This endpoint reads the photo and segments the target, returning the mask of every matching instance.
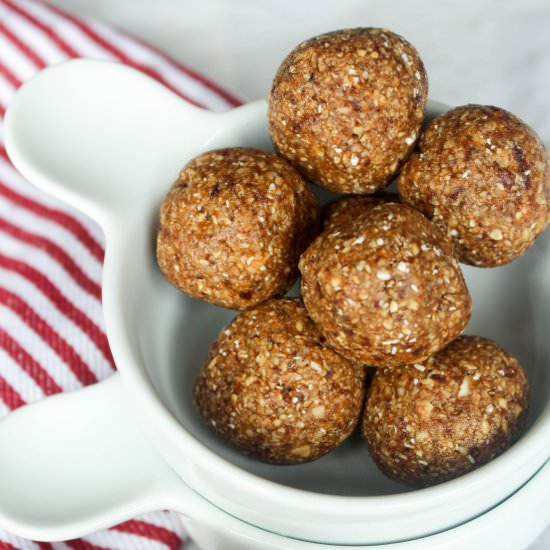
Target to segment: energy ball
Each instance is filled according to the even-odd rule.
[[[471,299],[450,242],[426,217],[407,205],[389,203],[374,206],[345,223],[330,225],[310,246],[301,257],[299,267],[302,274],[302,296],[308,312],[335,351],[351,360],[372,366],[396,366],[419,361],[438,351],[462,332],[471,315]]]
[[[369,389],[362,429],[369,451],[378,466],[388,477],[411,486],[429,486],[457,477],[474,469],[500,454],[518,438],[526,419],[528,407],[528,385],[524,371],[516,359],[504,351],[494,341],[474,336],[465,336],[457,339],[444,349],[424,362],[395,369],[377,369]]]
[[[205,153],[190,161],[184,168],[162,204],[157,242],[157,259],[162,272],[171,284],[193,297],[218,305],[239,310],[247,309],[277,294],[284,294],[298,277],[297,263],[300,255],[318,232],[320,214],[317,199],[305,180],[287,161],[272,154],[252,149],[230,148]]]
[[[365,370],[341,357],[325,344],[325,339],[309,317],[300,299],[274,298],[236,317],[221,333],[213,345],[199,374],[195,388],[195,402],[200,415],[215,432],[244,452],[267,462],[279,464],[295,464],[315,460],[332,450],[350,435],[357,423],[363,407]]]
[[[346,193],[371,193],[385,186],[393,177],[414,146],[421,128],[428,91],[427,75],[417,51],[402,37],[384,29],[370,28],[355,28],[324,34],[303,42],[286,57],[276,74],[268,100],[268,120],[273,142],[277,150],[294,164],[310,179],[329,190]]]
[[[328,204],[325,208],[323,214],[323,229],[325,230],[341,223],[347,225],[353,222],[356,217],[372,207],[380,204],[389,203],[395,203],[399,202],[399,198],[397,194],[391,193],[381,193],[374,195],[349,195]]]
[[[398,186],[402,199],[424,213],[454,241],[460,261],[482,267],[490,267],[506,264],[521,256],[533,243],[536,237],[548,224],[550,213],[550,160],[542,141],[525,123],[505,110],[490,106],[468,105],[452,110],[434,119],[420,140],[418,149],[406,164],[398,180]]]

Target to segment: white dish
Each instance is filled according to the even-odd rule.
[[[13,414],[0,424],[0,439],[8,443],[0,455],[0,524],[27,536],[52,540],[73,537],[151,509],[171,507],[192,516],[185,484],[219,508],[248,523],[287,537],[332,544],[370,544],[396,542],[428,535],[461,524],[497,505],[520,487],[540,468],[550,454],[550,378],[549,374],[550,340],[547,336],[550,291],[546,281],[550,266],[544,256],[550,246],[550,238],[544,235],[523,258],[506,267],[489,270],[464,269],[474,302],[474,315],[467,332],[494,338],[525,365],[532,388],[528,428],[518,443],[494,461],[458,479],[422,491],[410,491],[379,474],[359,438],[353,438],[335,452],[310,465],[281,467],[266,465],[243,456],[220,441],[202,424],[191,404],[193,379],[212,340],[234,313],[186,298],[162,279],[154,258],[154,237],[158,205],[183,164],[199,152],[216,147],[242,145],[270,149],[264,102],[250,104],[225,114],[213,114],[192,107],[144,75],[120,65],[79,59],[44,70],[18,92],[6,115],[6,145],[13,162],[30,181],[93,216],[105,230],[107,246],[103,280],[104,309],[109,340],[120,374],[96,387],[49,399]],[[49,414],[60,418],[59,437],[43,437],[39,425]],[[32,438],[19,437],[24,430],[42,444],[40,461],[33,454]],[[49,473],[38,494],[29,480],[42,478],[45,470]],[[441,104],[430,103],[431,115],[442,111]],[[90,427],[85,434],[79,427],[85,422]]]

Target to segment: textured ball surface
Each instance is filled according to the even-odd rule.
[[[270,131],[276,149],[294,164],[311,180],[332,191],[348,193],[371,193],[385,186],[393,177],[414,146],[422,124],[428,89],[427,76],[422,62],[416,50],[403,38],[385,29],[367,28],[356,28],[327,33],[305,41],[292,51],[282,63],[275,77],[268,100],[269,107],[268,116]]]
[[[417,211],[406,205],[389,203],[373,206],[347,223],[333,223],[314,241],[301,257],[299,266],[302,274],[302,296],[309,314],[317,324],[329,343],[337,352],[350,359],[370,366],[397,366],[421,360],[438,351],[462,332],[471,314],[471,299],[450,243],[430,221]]]
[[[454,478],[470,471],[489,461],[501,453],[517,439],[525,422],[528,408],[528,383],[524,372],[518,361],[489,339],[464,335],[424,362],[395,369],[377,369],[369,389],[363,421],[363,434],[371,455],[381,470],[392,479],[413,486],[428,486]]]
[[[223,438],[245,452],[270,463],[289,464],[307,462],[320,457],[332,450],[350,435],[358,421],[363,405],[365,370],[341,357],[325,344],[325,339],[307,314],[300,299],[274,298],[236,317],[220,334],[210,351],[197,379],[195,390],[196,407],[206,423]]]
[[[301,253],[319,231],[319,207],[315,196],[302,176],[285,160],[272,154],[250,149],[232,148],[204,153],[186,165],[162,204],[157,242],[157,259],[162,272],[171,284],[194,297],[218,305],[240,310],[249,308],[275,295],[286,293],[298,276],[297,262]]]
[[[339,224],[347,225],[352,224],[356,217],[361,215],[371,208],[378,205],[388,203],[396,203],[400,202],[398,195],[393,193],[382,193],[371,195],[349,195],[341,198],[326,205],[323,211],[323,230],[334,227]]]
[[[460,260],[466,263],[483,267],[491,267],[508,263],[522,255],[533,243],[536,237],[547,226],[550,215],[550,160],[542,141],[526,124],[505,110],[490,106],[468,105],[452,110],[434,119],[420,140],[418,149],[406,164],[398,180],[399,192],[403,200],[423,212],[453,240]]]

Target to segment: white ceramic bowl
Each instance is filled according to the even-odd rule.
[[[264,102],[253,103],[224,114],[215,114],[195,109],[149,78],[124,66],[81,59],[46,69],[19,91],[6,114],[6,145],[13,162],[31,182],[95,217],[105,230],[107,246],[103,280],[104,309],[109,340],[120,376],[75,394],[55,397],[12,414],[0,424],[0,438],[9,443],[0,454],[0,523],[22,534],[53,540],[78,535],[151,509],[172,507],[193,517],[187,485],[210,503],[245,522],[286,537],[322,543],[357,545],[397,542],[429,535],[468,521],[502,502],[534,475],[550,455],[550,395],[548,317],[550,311],[549,260],[550,237],[544,235],[525,256],[508,266],[487,270],[464,268],[473,299],[475,312],[467,332],[491,337],[520,359],[526,369],[532,389],[527,429],[521,439],[499,458],[469,474],[432,488],[412,491],[380,475],[357,436],[326,457],[311,464],[285,467],[266,465],[241,455],[212,435],[194,411],[191,398],[194,377],[212,340],[235,313],[190,299],[172,288],[161,276],[154,258],[154,237],[159,203],[183,164],[202,151],[223,146],[246,145],[270,150]],[[42,433],[53,419],[60,426],[58,434]],[[430,115],[443,111],[441,104],[429,104]],[[40,460],[32,455],[39,444]],[[24,430],[35,438],[20,437]]]

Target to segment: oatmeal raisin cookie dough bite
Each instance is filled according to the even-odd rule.
[[[161,207],[157,244],[157,259],[162,272],[171,284],[193,297],[221,306],[241,310],[249,308],[277,294],[284,294],[298,277],[297,263],[300,255],[318,232],[320,212],[315,195],[301,175],[285,160],[272,154],[257,150],[244,148],[228,148],[204,153],[188,163],[167,195]]]
[[[467,105],[452,110],[434,119],[420,139],[418,149],[409,159],[399,177],[398,188],[403,201],[420,210],[454,241],[460,261],[482,267],[492,267],[509,263],[523,254],[546,227],[550,218],[550,160],[543,142],[524,122],[505,110],[493,106]]]
[[[369,388],[362,428],[369,451],[379,468],[392,479],[417,487],[433,485],[462,475],[489,461],[504,451],[518,438],[526,420],[528,407],[528,383],[524,372],[517,360],[489,339],[472,336],[462,336],[438,353],[423,362],[394,369],[385,368],[377,370]]]
[[[356,28],[336,31],[318,36],[304,42],[295,48],[282,63],[275,77],[268,99],[268,120],[273,142],[278,152],[292,162],[308,178],[329,190],[346,193],[372,193],[388,184],[413,148],[421,128],[428,91],[427,75],[420,57],[412,45],[400,36],[385,29],[371,28]]]
[[[240,314],[223,330],[213,345],[197,378],[194,395],[197,409],[204,420],[217,434],[244,452],[267,462],[281,464],[296,464],[317,459],[332,450],[350,435],[357,424],[363,404],[365,377],[365,369],[350,362],[328,347],[322,334],[309,317],[300,299],[274,298],[255,308]]]
[[[302,255],[299,266],[302,274],[301,290],[305,306],[331,346],[344,357],[371,366],[396,366],[422,360],[442,348],[462,332],[471,315],[471,299],[450,242],[427,218],[409,206],[395,203],[384,203],[372,207],[343,223],[331,223]]]

